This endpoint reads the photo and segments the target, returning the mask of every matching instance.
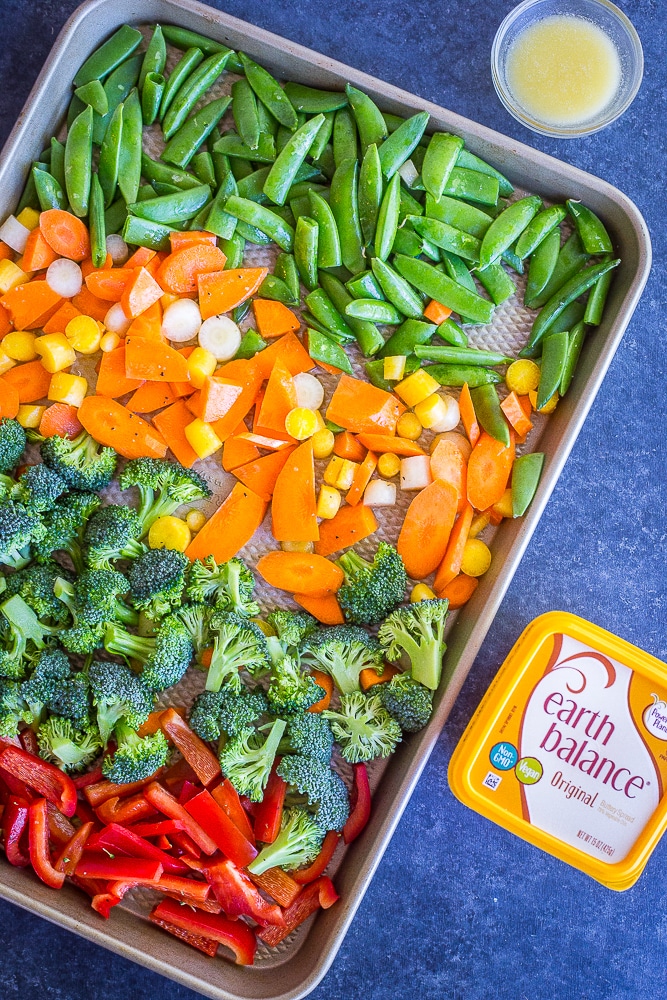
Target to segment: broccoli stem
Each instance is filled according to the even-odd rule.
[[[128,632],[123,628],[112,624],[105,632],[105,647],[110,653],[138,660],[144,663],[154,651],[155,643],[154,638],[137,636]]]
[[[372,568],[372,564],[362,558],[353,548],[340,556],[337,562],[344,572],[346,576],[348,584],[354,581],[354,580],[359,573]]]

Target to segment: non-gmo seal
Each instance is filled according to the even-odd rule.
[[[518,751],[515,746],[510,743],[505,742],[501,742],[494,745],[491,750],[489,756],[491,764],[498,770],[504,771],[508,771],[515,767],[518,760]]]

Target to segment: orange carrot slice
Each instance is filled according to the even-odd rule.
[[[195,537],[186,550],[186,554],[191,560],[204,559],[211,554],[218,563],[228,561],[250,540],[263,521],[268,504],[242,484],[237,482],[226,499]]]
[[[207,423],[223,419],[243,392],[243,387],[231,381],[219,378],[207,377],[199,395],[198,403],[199,417]]]
[[[58,209],[51,209],[40,213],[39,227],[46,241],[57,254],[76,261],[83,261],[90,253],[90,242],[87,228],[82,221],[71,213]]]
[[[521,437],[525,437],[532,428],[533,424],[525,412],[521,402],[517,395],[513,390],[500,404],[502,410],[505,416],[516,432]]]
[[[125,343],[125,373],[128,378],[140,379],[151,381],[175,382],[188,380],[188,369],[187,360],[175,349],[163,343],[159,343],[151,339],[127,335]]]
[[[315,597],[301,593],[297,593],[292,595],[296,603],[302,607],[317,619],[320,623],[328,625],[344,624],[345,620],[339,603],[335,594],[330,594],[324,597]],[[315,681],[320,684],[319,680]]]
[[[439,325],[444,322],[451,316],[452,310],[445,306],[435,300],[431,300],[424,311],[424,317],[437,325]]]
[[[256,571],[268,583],[277,589],[293,593],[297,592],[316,597],[324,597],[337,591],[344,581],[344,573],[337,564],[315,553],[274,551],[260,558],[256,566]]]
[[[461,451],[455,444],[448,440],[440,440],[430,457],[432,479],[450,483],[457,490],[458,504],[458,510],[462,511],[467,503],[466,480],[466,462]]]
[[[79,293],[70,300],[73,306],[75,306],[81,314],[87,315],[100,322],[104,321],[109,308],[109,303],[97,297],[84,285]]]
[[[395,396],[359,379],[343,374],[340,379],[325,414],[329,420],[350,431],[361,434],[366,433],[374,433],[395,435],[397,419],[406,408]]]
[[[172,391],[176,398],[183,398],[192,395],[196,390],[194,386],[189,381],[185,382],[170,382]],[[186,360],[194,350],[194,346],[183,347],[177,350]],[[138,320],[133,322],[140,322],[142,318],[141,316]]]
[[[0,378],[0,417],[14,419],[18,413],[20,403],[18,390],[16,386],[4,380],[4,378]]]
[[[260,452],[258,447],[250,442],[236,437],[236,433],[243,433],[246,429],[245,424],[241,424],[235,433],[235,435],[227,439],[224,444],[222,458],[222,465],[225,470],[230,472],[242,466],[250,464],[260,457]]]
[[[277,479],[288,459],[293,449],[287,448],[261,457],[252,462],[234,469],[234,475],[251,490],[267,502],[272,497]]]
[[[339,457],[355,462],[359,462],[363,461],[367,451],[363,444],[359,442],[358,438],[348,431],[342,431],[335,435],[334,446],[334,454]]]
[[[283,363],[278,359],[273,368],[257,416],[257,422],[253,429],[256,433],[287,440],[291,439],[285,430],[286,418],[289,412],[297,406],[297,395],[293,379],[289,371]]]
[[[441,591],[438,596],[449,601],[450,610],[455,610],[462,607],[473,595],[479,583],[479,579],[460,573],[448,584]]]
[[[84,278],[86,288],[97,298],[107,302],[117,302],[121,301],[123,294],[128,283],[133,279],[134,273],[133,269],[124,267],[124,268],[99,269],[91,272]]]
[[[44,325],[62,303],[62,297],[52,290],[45,281],[34,280],[25,284],[17,286],[11,289],[0,299],[0,303],[7,311],[16,330],[28,330],[40,328]]]
[[[133,320],[125,335],[129,338],[135,336],[164,343],[166,338],[162,334],[161,328],[162,324],[162,309],[160,301],[156,301],[146,310],[140,315]]]
[[[147,413],[152,413],[175,402],[175,398],[169,383],[165,384],[158,382],[147,381],[136,390],[126,405],[131,412],[142,414]]]
[[[163,294],[163,290],[156,280],[145,267],[134,268],[133,276],[126,284],[120,301],[126,315],[130,318],[135,319],[160,300]]]
[[[372,451],[379,454],[388,453],[394,454],[400,457],[411,457],[425,454],[424,450],[415,442],[408,439],[379,434],[359,434],[357,438],[360,444]]]
[[[78,410],[78,416],[83,426],[93,438],[101,444],[112,447],[125,458],[151,457],[164,458],[167,450],[167,445],[160,433],[144,420],[113,399],[99,395],[86,397]]]
[[[346,501],[348,505],[354,506],[361,501],[364,492],[377,466],[378,462],[377,456],[372,452],[368,451],[362,463],[360,463],[355,471],[352,484],[346,495]]]
[[[14,367],[5,373],[2,377],[5,383],[15,388],[18,394],[20,404],[34,402],[44,399],[47,395],[51,379],[51,375],[45,370],[40,360],[34,360]]]
[[[262,382],[262,378],[252,360],[237,360],[224,365],[216,371],[216,376],[230,381],[241,386],[243,391],[225,416],[213,423],[213,428],[218,437],[224,442],[235,433],[238,426],[244,419],[254,404]]]
[[[58,309],[44,325],[42,329],[45,334],[57,332],[64,333],[68,323],[77,316],[81,314],[77,308],[69,301],[64,301]]]
[[[31,231],[27,239],[22,258],[22,265],[23,269],[30,272],[40,270],[46,268],[58,258],[58,255],[47,242],[38,226]]]
[[[172,231],[169,236],[171,251],[174,252],[188,246],[207,244],[216,247],[217,245],[217,237],[212,233],[204,231]]]
[[[97,394],[113,398],[122,396],[139,388],[143,383],[143,379],[131,378],[126,376],[126,347],[122,345],[112,351],[102,353],[100,364],[97,376],[96,390]]]
[[[197,243],[184,246],[168,255],[161,265],[156,275],[157,280],[165,291],[178,295],[197,292],[197,279],[199,275],[211,272],[218,272],[222,270],[226,262],[226,256],[217,246]]]
[[[325,692],[322,698],[307,709],[307,711],[316,714],[326,710],[329,706],[333,693],[334,684],[333,679],[330,675],[318,670],[312,669],[311,675],[318,686]],[[328,604],[333,601],[339,607],[336,595],[332,594],[324,598],[306,598],[312,606]],[[343,620],[340,622],[333,621],[327,622],[322,619],[317,619],[326,624],[342,624]],[[308,610],[305,604],[297,598],[305,596],[303,595],[295,596],[295,600]]]
[[[177,461],[187,468],[191,468],[198,457],[185,435],[185,429],[192,421],[192,415],[183,401],[181,399],[152,417],[152,422],[161,434]]]
[[[320,539],[315,545],[316,553],[326,556],[353,545],[377,531],[377,521],[371,508],[361,503],[354,506],[344,505],[332,519],[323,521],[320,526]]]
[[[146,267],[156,256],[156,251],[145,247],[138,247],[134,254],[125,262],[124,267],[130,269],[142,267]]]
[[[258,330],[263,338],[270,339],[281,336],[291,331],[299,331],[300,323],[294,312],[281,302],[266,299],[254,298],[253,303],[253,308]]]
[[[373,686],[389,682],[395,676],[401,672],[399,668],[389,664],[385,664],[382,674],[378,674],[376,670],[372,668],[364,668],[360,673],[359,678],[360,686],[364,692],[368,691]]]
[[[199,302],[202,319],[230,311],[238,306],[255,293],[268,273],[268,268],[241,268],[202,273],[198,274],[197,282]]]
[[[11,319],[9,314],[5,307],[0,304],[0,340],[13,329]]]
[[[458,499],[455,488],[450,484],[436,480],[420,492],[412,501],[407,512],[398,538],[397,549],[403,559],[407,573],[412,579],[421,580],[436,570],[444,557],[456,514]]]
[[[467,503],[457,518],[452,530],[444,557],[438,569],[434,582],[433,588],[437,595],[460,573],[464,550],[473,517],[473,507]]]
[[[275,341],[257,355],[253,360],[263,379],[268,379],[276,361],[280,359],[292,376],[302,372],[309,372],[315,367],[315,363],[311,358],[298,338],[295,333],[289,333]]]
[[[467,495],[469,501],[475,509],[482,511],[492,506],[500,500],[507,486],[515,456],[514,436],[510,433],[511,443],[508,448],[484,431],[472,452],[468,463],[467,482]]]
[[[57,436],[61,437],[74,438],[82,431],[82,425],[78,416],[78,408],[68,404],[57,402],[46,408],[41,418],[38,432],[45,437]]]
[[[0,261],[6,259],[13,259],[14,253],[13,249],[4,242],[0,241]]]
[[[468,384],[466,382],[460,391],[459,402],[460,413],[466,434],[471,444],[474,448],[479,439],[481,431],[476,416]]]
[[[315,474],[312,441],[306,441],[293,451],[278,476],[274,487],[272,506],[272,529],[274,538],[278,541],[317,541],[320,536],[316,513]],[[302,592],[303,588],[294,587],[294,591]]]
[[[81,271],[84,278],[94,271],[111,269],[113,266],[113,259],[110,253],[107,253],[103,264],[101,268],[97,268],[94,264],[92,258],[90,257],[81,262]]]

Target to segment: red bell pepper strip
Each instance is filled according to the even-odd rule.
[[[70,876],[74,874],[90,836],[94,828],[94,824],[90,822],[84,824],[75,832],[70,840],[63,848],[54,866],[56,870]]]
[[[171,835],[172,844],[174,848],[183,854],[182,860],[187,861],[191,859],[200,859],[203,853],[199,847],[185,831],[177,831]]]
[[[367,769],[365,763],[354,763],[353,768],[353,785],[350,796],[351,811],[343,830],[343,839],[346,844],[351,843],[365,828],[370,818],[371,810],[371,795]]]
[[[257,806],[255,813],[254,822],[255,833],[257,840],[267,844],[273,843],[277,837],[280,830],[283,809],[287,787],[286,781],[277,774],[276,768],[280,762],[279,758],[274,764],[261,801]]]
[[[133,858],[118,856],[111,857],[105,854],[97,854],[90,852],[85,852],[75,870],[78,876],[86,878],[99,878],[111,880],[145,880],[154,881],[160,878],[163,870],[160,862],[149,859]]]
[[[147,778],[137,782],[124,784],[117,784],[107,780],[103,780],[91,785],[84,786],[84,794],[91,807],[96,808],[106,801],[112,798],[125,798],[141,790],[161,775],[163,768]]]
[[[2,822],[3,838],[6,856],[9,863],[16,867],[25,867],[31,863],[27,848],[28,820],[29,816],[29,802],[24,798],[11,794],[8,798],[2,814]]]
[[[32,729],[28,728],[21,731],[19,735],[20,744],[24,750],[34,756],[38,756],[39,748],[35,732]]]
[[[81,790],[91,785],[100,783],[103,779],[103,774],[101,768],[98,767],[93,770],[83,774],[74,776],[72,779],[77,790]]]
[[[70,877],[73,884],[74,884],[88,895],[92,899],[97,895],[105,891],[107,883],[102,880],[84,879],[74,875]]]
[[[174,874],[185,874],[189,869],[185,864],[177,859],[171,857],[134,831],[113,822],[92,836],[88,845],[89,850],[97,852],[103,851],[108,854],[125,856],[133,858],[145,859],[160,863],[164,871]]]
[[[92,822],[97,829],[100,825],[96,815],[87,803],[80,798],[77,803],[77,806],[75,814],[76,818],[82,823]]]
[[[215,915],[199,911],[193,912],[168,899],[160,902],[151,914],[151,920],[156,918],[188,932],[216,941],[231,949],[237,965],[249,965],[253,963],[256,947],[256,939],[253,931],[244,921],[232,921],[221,915]]]
[[[164,835],[160,835],[155,838],[155,843],[158,848],[166,852],[171,851],[172,845],[168,837]]]
[[[51,862],[49,850],[49,835],[47,811],[47,802],[45,798],[40,798],[31,803],[29,810],[29,851],[31,864],[39,878],[46,884],[55,889],[60,889],[64,883],[65,877],[64,873],[56,871]]]
[[[60,844],[67,844],[77,830],[70,822],[52,803],[48,803],[47,810],[50,838],[53,842]]]
[[[93,895],[91,905],[93,909],[105,919],[109,918],[111,909],[121,902],[121,898],[110,892],[104,891]]]
[[[251,844],[255,845],[256,839],[247,814],[241,802],[239,795],[229,779],[225,778],[221,783],[211,790],[211,794],[218,804],[239,829],[243,835]]]
[[[183,805],[196,795],[198,794],[200,790],[199,786],[187,779],[183,783],[178,796],[178,802]]]
[[[177,820],[160,820],[153,822],[139,823],[125,829],[127,829],[141,837],[147,838],[156,837],[163,835],[168,836],[183,829],[183,824]]]
[[[217,851],[217,844],[199,824],[186,808],[178,803],[177,799],[157,782],[153,782],[144,789],[144,797],[154,808],[170,818],[180,820],[184,825],[184,831],[197,845],[205,854],[212,855]]]
[[[337,831],[329,831],[325,837],[320,851],[318,855],[309,866],[296,871],[293,876],[295,882],[302,884],[308,884],[323,874],[334,854],[339,840],[339,835]]]
[[[33,755],[18,747],[7,746],[0,753],[0,768],[33,789],[50,802],[57,806],[64,815],[70,817],[76,812],[77,792],[72,780],[55,766]]]
[[[283,913],[279,906],[269,903],[261,894],[245,872],[236,867],[230,860],[226,859],[206,868],[204,873],[211,885],[215,896],[224,911],[229,917],[250,916],[262,925],[283,925]]]
[[[211,839],[219,849],[239,867],[244,867],[257,857],[258,852],[255,846],[246,839],[235,824],[218,804],[207,790],[204,790],[186,803],[185,808]]]
[[[148,915],[152,923],[193,947],[202,952],[210,957],[215,957],[217,953],[219,945],[217,941],[192,932],[177,926],[161,918],[156,915],[156,908]]]
[[[211,887],[206,883],[183,879],[177,876],[163,876],[157,880],[135,879],[126,879],[101,883],[104,889],[97,894],[92,907],[103,916],[107,918],[112,907],[118,904],[129,890],[139,887],[144,887],[161,892],[178,901],[180,905],[187,905],[203,909],[209,912],[218,913],[222,909],[217,901],[206,899]],[[189,891],[185,892],[186,884]]]
[[[294,901],[301,891],[302,887],[289,874],[279,867],[274,867],[258,875],[248,872],[248,876],[252,881],[256,885],[283,907],[288,907]]]
[[[184,758],[190,765],[204,787],[209,785],[220,776],[221,770],[218,759],[200,737],[193,732],[184,720],[174,709],[170,708],[162,713],[160,720],[160,725],[165,735],[173,742]]]
[[[155,809],[145,798],[142,793],[126,798],[113,797],[102,802],[95,810],[96,816],[105,825],[113,823],[124,824],[130,824],[155,815]]]
[[[284,911],[285,927],[263,927],[258,932],[258,937],[270,947],[274,947],[278,944],[310,916],[320,908],[326,909],[333,905],[339,898],[331,880],[326,876],[321,876],[303,889],[292,905]]]

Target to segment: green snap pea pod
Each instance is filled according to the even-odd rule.
[[[243,197],[261,204],[267,203],[268,199],[263,190],[264,184],[271,168],[267,166],[254,171],[246,177],[242,178],[239,182],[239,196]]]
[[[353,298],[375,298],[382,301],[385,297],[374,275],[371,271],[366,271],[356,276],[347,282],[345,286]]]
[[[128,203],[129,212],[147,220],[167,225],[171,225],[191,219],[203,208],[210,198],[211,192],[207,185],[201,185],[196,188],[161,196],[146,202]]]
[[[383,358],[393,356],[408,356],[413,355],[417,346],[428,344],[436,332],[436,325],[425,321],[408,318],[394,331],[378,352],[378,357]]]
[[[122,237],[127,243],[136,246],[141,246],[158,251],[170,250],[169,234],[174,230],[170,227],[143,219],[136,216],[128,215],[122,231]]]
[[[558,390],[561,397],[565,395],[571,384],[586,336],[586,323],[582,320],[574,326],[568,336],[567,352],[562,375]]]
[[[137,201],[143,201],[150,200],[158,196],[159,192],[155,190],[155,188],[150,185],[141,185],[137,195]],[[164,191],[161,193],[168,193],[170,192]],[[166,184],[164,187],[168,187]],[[156,185],[161,187],[160,185]]]
[[[202,62],[204,58],[204,51],[199,47],[193,47],[188,49],[170,74],[164,90],[159,111],[159,120],[163,120],[185,80],[189,77]]]
[[[423,239],[418,236],[414,231],[406,226],[402,226],[397,231],[392,248],[392,252],[401,254],[412,257],[418,257],[423,251]]]
[[[569,335],[567,331],[563,331],[556,333],[551,333],[543,339],[543,344],[540,380],[537,393],[537,405],[538,410],[547,404],[559,387],[563,378],[568,352]]]
[[[346,87],[346,94],[355,119],[359,135],[362,156],[370,144],[375,143],[378,147],[386,139],[388,134],[386,124],[381,112],[371,98],[348,83]]]
[[[275,204],[284,205],[290,188],[294,182],[297,172],[302,165],[313,143],[318,131],[325,121],[324,115],[317,115],[308,121],[293,133],[272,166],[264,186],[264,192]]]
[[[564,205],[553,205],[536,214],[517,241],[515,249],[516,255],[522,260],[531,255],[551,231],[558,227],[567,214]]]
[[[332,111],[324,113],[324,121],[320,127],[312,143],[309,154],[315,162],[319,161],[323,156],[326,156],[326,151],[332,137],[335,112]],[[335,170],[335,160],[333,164]]]
[[[400,116],[386,112],[382,112],[388,134],[393,133],[406,119]]]
[[[340,240],[333,212],[329,204],[317,193],[312,188],[308,195],[310,209],[309,214],[317,223],[319,228],[318,251],[318,268],[337,267],[342,263]]]
[[[221,177],[219,185],[209,211],[205,225],[206,230],[213,233],[222,239],[231,239],[236,231],[237,219],[225,210],[226,203],[229,198],[239,193],[236,181],[228,165],[226,172]]]
[[[113,201],[117,186],[120,161],[122,139],[123,113],[124,104],[119,104],[112,116],[101,144],[98,166],[98,174],[104,197],[105,207],[109,207]]]
[[[245,144],[254,150],[258,147],[261,130],[256,97],[252,88],[244,77],[234,82],[231,89],[232,99],[232,112],[237,131]]]
[[[123,198],[119,197],[105,210],[105,230],[107,234],[118,234],[123,228],[128,216],[125,202]]]
[[[187,166],[201,145],[208,137],[217,123],[221,119],[230,103],[230,98],[225,96],[207,104],[193,115],[172,135],[161,155],[161,159],[165,162],[173,164],[183,169]]]
[[[580,272],[591,256],[584,250],[583,245],[576,230],[566,241],[560,249],[555,266],[547,283],[539,294],[529,299],[526,293],[525,302],[530,308],[541,308],[559,288],[575,275]]]
[[[424,161],[425,161],[427,148],[421,143],[429,137],[423,137],[421,142],[413,151],[410,158],[420,176],[419,183],[415,182],[413,186],[417,189],[421,190],[425,190],[422,174]]]
[[[611,239],[603,223],[591,210],[577,201],[571,199],[566,201],[567,208],[574,221],[575,226],[584,248],[590,254],[613,254],[613,247]]]
[[[211,153],[206,151],[195,154],[192,160],[192,168],[195,175],[202,184],[206,184],[213,189],[217,186],[213,159]]]
[[[533,499],[538,487],[545,458],[543,453],[535,452],[518,457],[515,461],[512,470],[511,488],[512,508],[512,518],[520,517],[525,513]]]
[[[285,283],[289,290],[293,300],[298,303],[300,298],[300,288],[298,271],[293,254],[280,253],[276,259],[274,267],[275,276]]]
[[[499,194],[504,197],[507,197],[513,193],[514,189],[511,183],[503,174],[480,158],[465,149],[461,149],[458,156],[457,166],[470,169],[492,176],[499,181]]]
[[[252,225],[241,220],[237,220],[237,226],[235,232],[239,234],[245,241],[258,245],[267,246],[272,242],[271,238],[265,234],[260,230]]]
[[[256,163],[273,163],[276,157],[276,150],[274,138],[268,133],[261,133],[258,148],[254,151],[244,144],[240,137],[234,133],[228,132],[216,141],[213,148],[215,152],[222,153],[232,158],[252,161]],[[250,167],[247,173],[252,173],[254,168]]]
[[[32,171],[33,182],[36,190],[39,207],[43,212],[54,208],[65,209],[67,205],[67,197],[56,179],[45,169],[40,169],[33,166]]]
[[[448,251],[442,251],[442,261],[446,274],[455,282],[472,292],[476,293],[477,289],[475,283],[469,270],[464,261],[459,256]]]
[[[213,151],[211,154],[215,176],[216,185],[220,185],[228,172],[231,170],[231,159],[224,154]]]
[[[336,170],[336,164],[333,152],[332,144],[328,142],[323,152],[314,162],[314,164],[325,178],[331,181]]]
[[[439,337],[449,344],[455,347],[467,347],[468,343],[468,338],[464,331],[459,325],[449,318],[439,325],[436,332]]]
[[[330,337],[340,343],[344,343],[343,339],[329,330],[321,323],[309,312],[303,308],[300,321],[308,327],[318,331]]]
[[[384,359],[377,359],[365,363],[365,370],[369,382],[376,387],[388,392],[393,392],[397,383],[393,380],[388,380],[384,378]],[[414,356],[406,358],[404,373],[404,377],[416,371],[421,366],[418,360]]]
[[[122,194],[127,204],[134,202],[141,182],[142,164],[142,134],[143,128],[141,108],[138,91],[133,88],[123,105],[123,117],[118,182]]]
[[[481,244],[477,238],[466,233],[436,219],[417,216],[411,216],[407,219],[415,231],[436,246],[454,253],[459,256],[476,263],[479,261]]]
[[[65,190],[65,167],[64,162],[65,150],[65,146],[54,137],[51,140],[51,158],[49,170],[52,175],[58,182],[61,188]]]
[[[584,318],[586,323],[593,326],[598,326],[601,322],[605,304],[613,276],[613,272],[609,271],[599,279],[591,288],[586,305]],[[604,260],[610,259],[606,254]]]
[[[444,195],[493,206],[497,203],[499,195],[499,185],[497,179],[486,174],[460,167],[454,167],[451,172],[443,190]]]
[[[374,245],[376,256],[385,261],[391,252],[398,227],[400,202],[400,175],[394,174],[388,184],[384,193],[378,214]]]
[[[73,213],[79,217],[84,217],[88,211],[90,189],[92,170],[92,144],[93,110],[88,105],[74,122],[68,132],[65,147],[65,173],[67,197],[72,208]]]
[[[551,278],[558,259],[560,248],[560,228],[556,227],[547,234],[531,255],[529,264],[528,275],[524,299],[525,304],[531,307],[535,299],[541,295]]]
[[[156,196],[159,196],[177,193],[180,189],[174,185],[159,182],[155,182],[152,186]],[[145,198],[137,198],[137,200],[149,200]]]
[[[151,159],[146,153],[142,153],[141,160],[141,171],[144,177],[151,183],[163,183],[170,184],[182,190],[199,187],[201,183],[199,179],[191,173],[179,169],[175,166]]]
[[[234,360],[250,360],[258,353],[268,347],[268,343],[255,331],[250,328],[244,335],[238,350],[234,357]]]
[[[76,89],[75,94],[83,103],[92,107],[94,112],[101,116],[106,115],[109,109],[107,94],[100,80],[94,80]]]
[[[309,196],[305,195],[301,197],[292,199],[290,202],[290,208],[296,220],[297,219],[302,216],[309,216],[310,210],[310,201]]]
[[[510,248],[502,252],[500,259],[513,269],[517,274],[524,274],[524,266],[522,261],[511,248]]]
[[[266,133],[271,135],[275,138],[278,130],[279,124],[275,118],[269,112],[261,100],[257,100],[257,113],[259,121],[260,133]]]
[[[357,190],[358,166],[357,160],[346,160],[338,166],[331,183],[330,204],[335,219],[340,241],[342,261],[352,275],[365,270],[365,258],[363,250],[361,229],[359,219]]]
[[[284,89],[294,108],[299,112],[303,112],[307,114],[315,114],[331,112],[347,106],[348,102],[346,94],[342,92],[325,91],[297,83],[288,82]]]
[[[208,55],[228,50],[227,46],[199,33],[187,29],[172,25],[163,25],[162,30],[165,39],[177,48],[182,49],[189,49],[195,46]]]
[[[240,157],[230,156],[229,159],[232,172],[237,181],[238,181],[246,177],[253,172],[253,164]]]
[[[68,130],[75,119],[85,108],[85,104],[73,93],[68,109],[67,116],[67,127]]]
[[[353,332],[362,353],[366,356],[371,356],[376,354],[384,344],[384,339],[374,323],[352,317],[346,316],[346,322]],[[320,284],[327,294],[340,314],[344,314],[347,306],[352,298],[340,279],[330,272],[321,271],[319,275]]]
[[[372,142],[367,148],[360,166],[358,195],[359,217],[363,238],[366,244],[370,245],[374,238],[383,190],[382,168],[377,145]]]
[[[250,310],[251,303],[249,299],[247,299],[242,303],[233,309],[232,314],[233,321],[238,324],[243,320]]]
[[[143,57],[137,54],[124,62],[113,71],[105,82],[104,87],[108,101],[108,112],[102,116],[94,114],[93,119],[93,144],[100,145],[103,140],[112,116],[118,106],[127,100],[132,90],[136,86],[140,71]]]
[[[105,220],[104,197],[102,189],[97,173],[93,173],[92,177],[90,193],[89,225],[92,262],[95,268],[103,267],[107,257]]]
[[[424,209],[418,200],[405,189],[402,185],[400,191],[400,202],[399,221],[401,225],[408,216],[415,215],[424,215]]]
[[[584,318],[585,311],[585,307],[580,301],[576,300],[566,307],[555,320],[550,329],[550,333],[554,333],[564,331],[569,331]]]
[[[307,337],[308,351],[311,358],[316,361],[320,361],[325,364],[334,366],[351,375],[353,370],[345,350],[334,340],[323,332],[309,327],[307,331]]]
[[[485,431],[492,437],[509,447],[511,442],[508,424],[501,409],[497,392],[493,383],[486,383],[471,389],[471,396],[476,417]]]
[[[41,207],[38,198],[33,173],[33,169],[41,169],[36,165],[36,161],[34,161],[29,172],[23,191],[16,210],[16,215],[19,215],[24,208],[29,207],[39,211]]]
[[[423,360],[453,364],[470,365],[476,365],[484,367],[495,367],[510,363],[515,359],[499,352],[489,351],[472,348],[437,345],[415,346],[415,354]]]
[[[294,298],[290,289],[282,279],[273,274],[268,274],[262,283],[257,293],[259,297],[279,301],[289,306],[299,303]]]
[[[483,211],[462,201],[443,195],[438,202],[427,192],[425,206],[426,216],[440,221],[481,240],[489,228],[492,221]]]
[[[294,244],[294,229],[269,208],[237,196],[230,196],[225,205],[225,211],[239,220],[255,227],[269,237],[286,252],[291,252]]]
[[[317,285],[317,264],[319,229],[316,221],[306,216],[300,216],[297,221],[294,240],[294,256],[301,279],[308,290],[313,290]]]
[[[576,274],[557,291],[542,308],[533,325],[529,339],[520,356],[525,357],[534,356],[535,349],[549,331],[555,321],[565,308],[572,302],[594,285],[597,280],[620,264],[620,259],[613,259],[599,263]]]
[[[480,253],[480,268],[484,268],[488,265],[494,263],[501,257],[502,253],[510,247],[521,234],[540,208],[542,203],[538,196],[528,196],[512,204],[494,219],[483,238]]]
[[[446,184],[459,156],[464,144],[462,138],[446,133],[436,133],[430,139],[425,155],[421,171],[422,179],[426,191],[437,201],[442,195]]]
[[[425,112],[420,112],[410,118],[400,125],[379,147],[378,151],[382,168],[382,172],[386,180],[390,180],[399,169],[410,157],[413,151],[418,145],[424,133],[429,120],[429,114]]]
[[[395,268],[418,290],[455,312],[475,322],[486,324],[491,322],[494,310],[493,304],[476,293],[459,284],[433,266],[421,260],[398,255],[394,261]]]
[[[236,269],[242,266],[243,262],[245,246],[245,239],[236,230],[230,238],[221,238],[219,245],[227,259],[223,269]]]
[[[258,98],[262,101],[273,116],[283,125],[293,131],[298,127],[297,113],[288,96],[268,71],[251,60],[244,53],[238,53],[243,66],[247,80]]]
[[[431,364],[425,370],[441,385],[451,387],[462,387],[465,383],[471,389],[486,385],[498,384],[503,381],[503,377],[492,369],[481,367],[461,365],[439,364]]]
[[[336,167],[340,166],[345,160],[352,159],[357,160],[357,129],[354,117],[348,107],[344,107],[336,112],[333,133],[333,150]]]
[[[140,31],[127,25],[123,25],[84,62],[75,75],[73,82],[75,87],[79,87],[91,81],[104,79],[109,74],[135,51],[141,42],[143,37]]]
[[[165,69],[167,56],[166,45],[162,27],[158,23],[154,30],[144,56],[138,83],[139,91],[143,90],[144,84],[148,75],[152,73],[162,75]]]
[[[324,328],[341,341],[347,341],[355,339],[354,333],[344,318],[336,308],[324,289],[320,287],[314,290],[305,298],[305,302],[311,314]]]
[[[162,124],[164,137],[167,141],[178,132],[199,100],[213,84],[224,70],[229,56],[229,50],[208,57],[201,64],[182,85],[164,117]]]
[[[317,194],[329,205],[329,188],[321,184],[308,181],[299,181],[294,183],[290,189],[288,197],[288,201],[297,200],[303,197],[308,197],[312,190]],[[307,167],[308,163],[303,166]]]
[[[420,298],[405,279],[379,258],[373,258],[371,264],[373,273],[377,279],[387,300],[404,316],[415,319],[420,319],[423,314],[423,306]]]
[[[163,75],[156,73],[148,73],[145,79],[141,94],[142,117],[146,126],[153,125],[157,117],[165,85],[165,79]]]
[[[346,316],[370,321],[376,323],[391,325],[397,325],[401,323],[403,318],[395,306],[388,302],[375,299],[357,299],[351,301],[346,308]]]
[[[328,187],[321,183],[323,178],[317,167],[306,162],[301,165],[295,177],[295,180],[289,192],[290,197],[298,197],[302,195],[307,194],[313,189],[324,197],[328,202],[329,196]]]
[[[495,305],[500,305],[512,296],[516,291],[516,286],[509,275],[499,262],[488,265],[485,269],[475,271],[476,276],[484,288],[490,296]]]

